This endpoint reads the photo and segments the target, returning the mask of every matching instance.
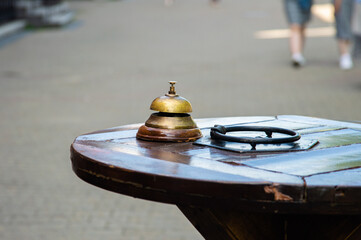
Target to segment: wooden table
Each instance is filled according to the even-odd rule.
[[[361,124],[352,123],[300,116],[278,116],[276,117],[248,117],[214,118],[195,120],[206,138],[209,134],[209,128],[215,124],[230,125],[237,124],[274,126],[293,129],[300,133],[303,139],[316,139],[320,142],[310,150],[295,152],[257,152],[238,153],[190,143],[166,143],[142,141],[135,138],[139,124],[117,127],[87,134],[77,137],[71,147],[71,157],[73,169],[77,176],[89,183],[108,190],[138,198],[177,205],[182,212],[206,239],[318,239],[361,239]]]

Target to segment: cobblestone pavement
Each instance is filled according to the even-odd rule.
[[[308,38],[306,53],[307,66],[298,70],[290,68],[287,38],[257,39],[254,34],[258,31],[287,28],[280,1],[237,1],[223,0],[216,6],[210,6],[207,1],[176,0],[172,6],[165,7],[162,0],[129,0],[125,1],[75,1],[70,4],[76,12],[77,20],[65,29],[33,30],[0,46],[0,162],[0,239],[8,240],[117,239],[135,240],[144,239],[155,240],[170,239],[181,240],[202,238],[175,206],[161,204],[132,198],[105,191],[85,183],[76,177],[71,170],[69,156],[69,146],[75,137],[86,132],[136,122],[144,122],[150,113],[149,106],[152,100],[167,91],[169,79],[178,81],[177,91],[192,102],[195,118],[227,116],[294,114],[345,120],[361,120],[361,72],[360,63],[351,71],[338,70],[336,44],[333,36]],[[311,28],[332,26],[314,17]]]

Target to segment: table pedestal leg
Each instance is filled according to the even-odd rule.
[[[292,240],[296,239],[309,240],[361,240],[361,216],[329,215],[293,215],[262,213],[248,213],[222,209],[213,209],[201,208],[190,206],[177,206],[202,235],[207,240]]]

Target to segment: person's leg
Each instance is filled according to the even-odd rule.
[[[338,41],[338,46],[340,58],[339,59],[339,65],[341,69],[346,70],[350,69],[353,67],[353,63],[352,58],[350,53],[351,41],[347,39],[343,39],[339,38]]]
[[[338,7],[336,7],[338,1],[335,1],[335,13],[337,37],[337,42],[340,56],[339,63],[340,68],[345,70],[353,68],[353,64],[350,52],[352,35],[351,27],[351,23],[353,4],[353,0],[342,0]]]
[[[291,59],[293,66],[297,67],[305,64],[305,59],[303,56],[303,51],[305,40],[305,28],[307,23],[310,19],[310,9],[306,10],[302,9],[298,1],[299,0],[284,0],[285,11],[289,25],[290,35],[289,42],[289,46],[291,54]]]
[[[305,26],[297,24],[291,24],[290,27],[290,40],[289,38],[290,44],[290,49],[292,56],[292,61],[294,66],[298,66],[303,65],[305,64],[305,60],[302,53],[303,52],[305,37]]]
[[[290,27],[290,50],[292,54],[297,53],[301,53],[302,51],[302,41],[301,26],[297,24],[291,24]]]
[[[339,39],[338,42],[338,44],[339,52],[341,56],[347,54],[351,53],[350,52],[350,47],[351,43],[350,40],[343,39]]]
[[[354,39],[353,50],[353,57],[358,60],[361,60],[361,35],[355,35]]]

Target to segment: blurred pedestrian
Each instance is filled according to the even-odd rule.
[[[353,63],[352,58],[350,53],[350,49],[353,36],[351,28],[351,22],[353,10],[354,2],[356,0],[334,0],[335,15],[336,33],[336,38],[337,38],[340,57],[339,60],[339,65],[341,69],[346,70],[353,68]]]
[[[306,62],[306,61],[303,55],[303,51],[305,43],[305,33],[306,25],[309,21],[311,17],[311,12],[312,0],[284,0],[284,5],[287,18],[289,24],[290,32],[290,37],[289,42],[291,54],[291,60],[294,67],[303,66]]]
[[[355,0],[354,10],[353,14],[352,25],[352,29],[354,36],[353,56],[356,59],[361,59],[361,0]]]

